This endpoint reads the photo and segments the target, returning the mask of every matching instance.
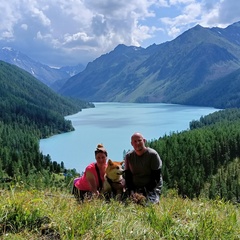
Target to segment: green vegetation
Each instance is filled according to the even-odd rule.
[[[146,48],[131,46],[119,45],[112,51],[99,57],[87,65],[85,69],[80,73],[73,77],[58,91],[67,96],[73,96],[91,101],[147,102],[151,103],[154,102],[171,103],[187,105],[208,106],[222,109],[240,107],[240,54],[239,37],[240,27],[238,22],[223,29],[219,28],[206,28],[198,25],[190,29],[171,41],[158,45],[154,44]]]
[[[74,130],[73,129],[71,122],[64,119],[64,116],[78,112],[87,107],[93,107],[93,104],[84,102],[79,100],[62,97],[51,90],[46,86],[36,79],[33,76],[17,67],[0,61],[0,121],[4,124],[16,125],[14,127],[24,128],[27,126],[32,128],[38,137],[44,138],[54,134],[65,132]]]
[[[29,74],[13,66],[0,62],[0,196],[0,238],[9,239],[134,239],[240,239],[240,220],[239,216],[240,184],[240,109],[228,109],[217,112],[190,123],[190,129],[179,133],[172,133],[155,140],[146,143],[158,151],[163,160],[163,167],[164,189],[161,203],[157,205],[144,207],[130,202],[124,203],[113,201],[107,204],[103,200],[99,199],[79,205],[70,193],[73,178],[77,174],[75,170],[66,170],[63,162],[59,163],[51,160],[50,156],[43,156],[39,151],[39,139],[54,134],[73,130],[71,122],[65,120],[64,115],[74,113],[84,107],[91,107],[92,104],[73,101],[57,95],[40,83]]]
[[[200,121],[194,121],[190,123],[190,130],[179,133],[173,133],[169,135],[148,143],[152,147],[158,151],[164,162],[163,167],[163,178],[168,188],[177,188],[180,195],[191,198],[198,197],[201,193],[211,198],[221,198],[235,202],[240,200],[240,166],[238,157],[240,157],[240,109],[226,109],[201,118]],[[220,169],[224,174],[219,173]],[[214,175],[218,173],[217,177]]]
[[[174,191],[162,196],[160,204],[145,207],[131,203],[131,202],[124,204],[114,201],[107,203],[100,199],[82,204],[78,204],[72,196],[63,192],[31,191],[21,191],[12,189],[11,191],[5,191],[1,192],[0,204],[0,237],[5,240],[11,240],[16,239],[20,240],[35,239],[109,239],[166,239],[181,239],[185,240],[196,239],[202,240],[211,239],[220,239],[236,240],[240,238],[240,214],[239,207],[230,203],[219,200],[210,201],[208,200],[191,200],[178,197]]]
[[[4,182],[7,178],[7,181],[12,180],[17,182],[21,180],[27,183],[31,183],[39,174],[41,179],[51,179],[52,173],[59,173],[64,171],[64,163],[52,162],[50,156],[43,156],[39,151],[39,139],[55,134],[75,130],[70,122],[63,117],[68,114],[73,114],[79,111],[83,108],[94,106],[92,104],[77,100],[73,100],[65,98],[55,93],[28,73],[15,66],[0,61],[0,181]],[[46,184],[51,180],[42,180]]]

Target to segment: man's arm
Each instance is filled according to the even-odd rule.
[[[157,169],[159,170],[152,170],[151,173],[151,179],[149,183],[148,183],[146,187],[148,191],[149,190],[152,191],[153,189],[157,187],[158,183],[160,182],[161,176],[161,169]]]
[[[126,170],[124,171],[125,183],[126,187],[129,191],[134,190],[134,186],[133,181],[132,174],[130,170]]]

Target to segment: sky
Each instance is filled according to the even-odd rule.
[[[140,46],[145,48],[153,44],[160,44],[174,39],[182,33],[198,24],[204,27],[217,27],[224,28],[233,23],[240,21],[240,13],[239,15],[240,4],[240,0],[1,0],[0,5],[0,47],[11,47],[22,52],[34,60],[53,67],[72,66],[79,64],[86,64],[93,61],[100,56],[113,50],[119,44],[124,44],[127,46]]]

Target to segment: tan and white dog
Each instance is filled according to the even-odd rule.
[[[120,200],[123,192],[124,192],[124,190],[125,182],[123,176],[124,171],[123,167],[124,161],[119,162],[117,161],[113,161],[110,159],[109,158],[107,165],[105,176],[104,178],[105,178],[103,185],[103,193],[104,195],[113,196],[118,200]]]

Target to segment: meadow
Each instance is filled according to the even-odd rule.
[[[204,240],[208,239],[221,240],[221,239],[234,240],[240,239],[240,205],[220,200],[196,199],[191,200],[187,198],[182,198],[177,195],[176,191],[172,190],[167,192],[162,195],[160,204],[143,206],[130,202],[121,203],[114,200],[108,203],[100,199],[91,200],[80,205],[71,194],[66,192],[30,190],[11,189],[11,190],[1,190],[0,207],[0,239],[8,240],[59,239],[79,239],[90,240],[94,239],[98,240],[107,239],[142,239],[187,240],[193,239]]]

